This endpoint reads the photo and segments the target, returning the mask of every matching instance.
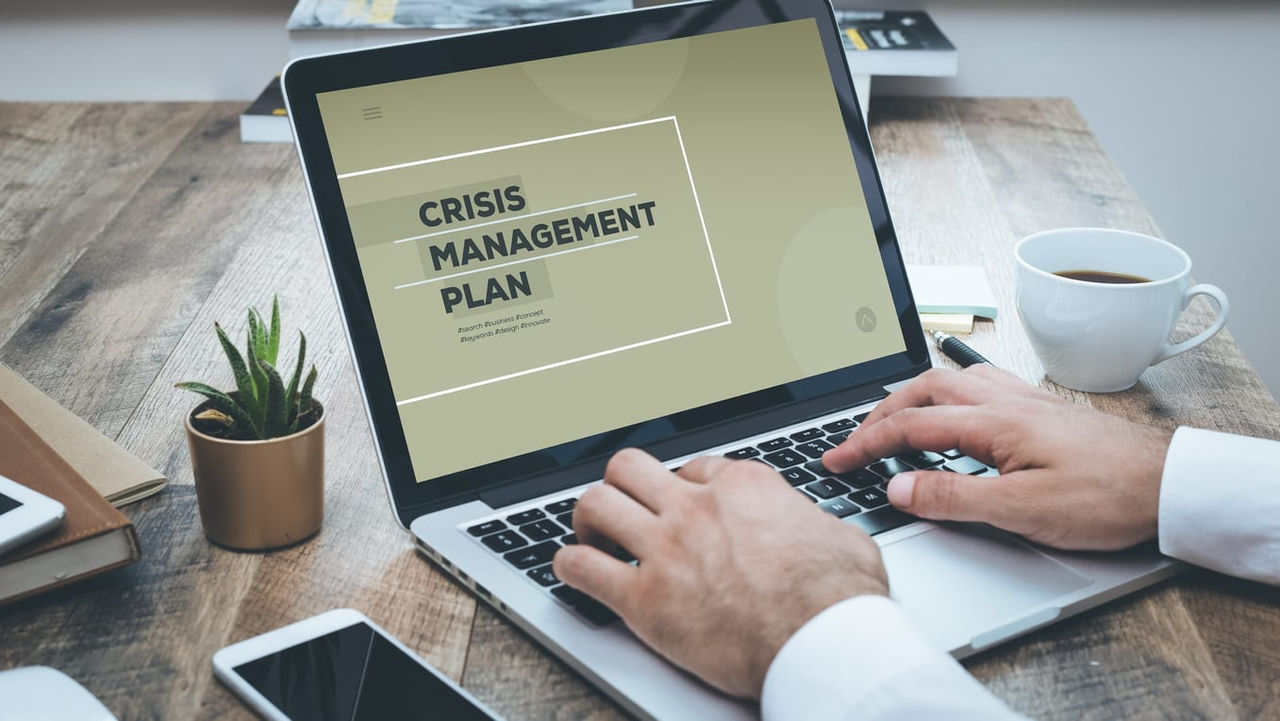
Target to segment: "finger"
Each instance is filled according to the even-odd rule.
[[[599,600],[623,617],[629,615],[626,600],[632,596],[629,590],[634,581],[638,569],[611,556],[597,548],[578,544],[564,547],[558,550],[553,559],[553,573],[563,582]]]
[[[619,489],[655,513],[659,512],[666,496],[676,484],[674,476],[656,458],[638,449],[630,448],[618,451],[609,461],[605,469],[604,482]]]
[[[604,548],[611,548],[611,543],[620,545],[637,557],[642,559],[647,548],[647,540],[656,537],[658,520],[656,515],[629,495],[610,485],[601,484],[592,487],[583,493],[575,507],[573,521],[574,529],[582,543]]]
[[[992,381],[973,373],[961,372],[938,368],[934,368],[922,374],[902,388],[892,393],[876,406],[858,429],[873,425],[882,419],[907,408],[941,405],[972,405],[996,399],[999,387]]]
[[[934,406],[930,407],[903,409],[873,425],[864,425],[839,446],[825,453],[822,460],[825,467],[837,473],[847,471],[908,450],[941,451],[956,448],[985,462],[990,460],[991,430],[997,426],[989,408],[981,406]]]
[[[939,471],[920,471],[900,474],[891,479],[887,488],[888,499],[896,507],[919,517],[935,520],[984,522],[1015,532],[1023,532],[1032,523],[1030,506],[1026,501],[1027,479],[1016,473],[1005,476],[982,477]]]
[[[1004,390],[1022,397],[1033,398],[1050,398],[1061,401],[1059,397],[1037,386],[1027,383],[1017,376],[988,364],[976,364],[965,369],[963,373],[971,374],[990,381],[999,386]]]
[[[686,480],[696,483],[706,483],[726,467],[736,461],[718,456],[703,456],[694,459],[682,466],[677,475]]]

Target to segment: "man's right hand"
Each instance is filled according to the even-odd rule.
[[[1156,536],[1161,475],[1172,432],[1131,423],[1063,400],[984,363],[960,372],[932,369],[884,400],[843,444],[825,454],[823,464],[832,471],[843,472],[910,449],[940,451],[955,448],[1000,470],[1000,477],[974,477],[942,471],[917,471],[897,475],[888,486],[888,498],[898,508],[927,519],[985,522],[1041,543],[1063,549],[1112,550],[1131,546]]]

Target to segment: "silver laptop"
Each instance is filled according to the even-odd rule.
[[[905,468],[935,468],[980,475],[995,471],[957,451],[909,453],[840,476],[825,471],[818,458],[848,435],[881,397],[929,367],[929,358],[831,9],[824,0],[709,0],[296,60],[282,75],[288,107],[394,511],[422,553],[637,716],[657,718],[737,719],[755,716],[754,705],[720,695],[646,649],[605,607],[559,582],[549,565],[557,548],[572,542],[573,505],[619,447],[640,446],[674,468],[701,454],[720,454],[770,464],[821,511],[864,527],[882,547],[894,594],[936,646],[962,657],[1171,575],[1179,568],[1147,547],[1119,555],[1055,554],[986,527],[921,523],[886,504],[886,479]]]

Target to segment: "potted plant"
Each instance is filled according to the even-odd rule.
[[[280,337],[279,299],[274,299],[269,326],[254,307],[248,310],[247,350],[243,356],[219,324],[215,323],[216,335],[230,364],[237,388],[226,393],[202,382],[179,382],[176,387],[203,395],[207,399],[187,414],[185,423],[202,524],[208,538],[221,545],[243,550],[261,550],[294,544],[318,532],[323,518],[323,406],[311,396],[318,370],[313,366],[302,381],[306,349],[306,337],[300,330],[298,355],[287,384],[275,367]]]

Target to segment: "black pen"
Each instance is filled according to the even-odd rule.
[[[964,368],[977,364],[985,363],[990,366],[991,362],[960,340],[949,334],[935,330],[932,335],[939,349],[948,357]]]

